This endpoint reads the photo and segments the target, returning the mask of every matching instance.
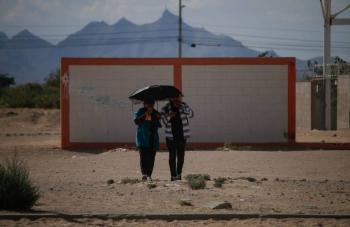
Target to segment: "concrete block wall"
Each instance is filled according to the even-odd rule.
[[[350,127],[350,98],[350,75],[340,75],[338,76],[337,87],[337,129],[349,129]]]
[[[311,130],[311,83],[309,82],[297,82],[296,85],[296,126],[297,130]]]

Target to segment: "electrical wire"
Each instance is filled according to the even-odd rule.
[[[131,44],[149,43],[168,42],[174,42],[175,45],[178,40],[176,36],[170,36],[166,37],[162,37],[143,39],[145,38],[137,39],[128,39],[120,40],[116,42],[101,43],[95,42],[71,44],[66,44],[58,46],[28,46],[30,47],[25,46],[19,47],[20,46],[8,47],[1,47],[0,50],[10,50],[33,49],[40,49],[44,48],[51,49],[55,49],[73,47],[78,47],[101,46],[111,46]],[[309,47],[288,46],[266,45],[253,45],[255,44],[247,45],[238,45],[226,43],[222,43],[220,46],[235,48],[249,48],[272,49],[284,50],[305,51],[319,51],[323,49],[315,46]],[[199,46],[217,46],[217,44],[213,42],[208,42],[208,40],[203,41],[197,40]],[[190,45],[194,43],[189,40],[184,39],[184,43]],[[338,47],[342,49],[346,48],[350,48],[350,47]]]

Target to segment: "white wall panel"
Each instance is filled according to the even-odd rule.
[[[132,105],[128,97],[132,91],[145,86],[155,84],[173,84],[173,66],[119,65],[74,65],[69,67],[69,93],[70,99],[69,103],[70,135],[70,142],[87,142],[91,143],[98,142],[134,142],[135,138],[135,126],[133,122],[133,111],[136,111],[141,105],[135,105],[132,110]]]
[[[191,105],[195,112],[195,117],[190,123],[192,130],[192,135],[191,142],[286,142],[287,138],[285,136],[288,131],[288,65],[233,65],[191,66],[189,65],[182,68],[183,92],[185,96],[184,100]]]

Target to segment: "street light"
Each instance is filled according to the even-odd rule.
[[[192,43],[189,45],[193,48],[196,48],[198,46],[208,46],[221,47],[221,44],[220,43],[216,44],[212,44],[198,43]]]

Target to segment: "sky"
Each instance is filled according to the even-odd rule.
[[[200,27],[217,34],[226,34],[254,49],[261,51],[273,48],[281,56],[294,56],[301,59],[306,59],[322,55],[323,25],[323,19],[319,0],[183,0],[184,7],[183,12],[183,21],[191,26]],[[159,18],[166,9],[178,15],[178,0],[0,0],[0,31],[4,32],[10,37],[22,30],[27,29],[42,38],[54,44],[62,40],[68,35],[79,30],[91,21],[104,21],[111,25],[124,17],[137,24],[151,23]],[[350,25],[348,26],[332,26],[332,56],[339,56],[350,62]],[[332,0],[332,12],[336,12],[350,4],[350,0]],[[350,9],[339,15],[339,18],[350,18]]]

